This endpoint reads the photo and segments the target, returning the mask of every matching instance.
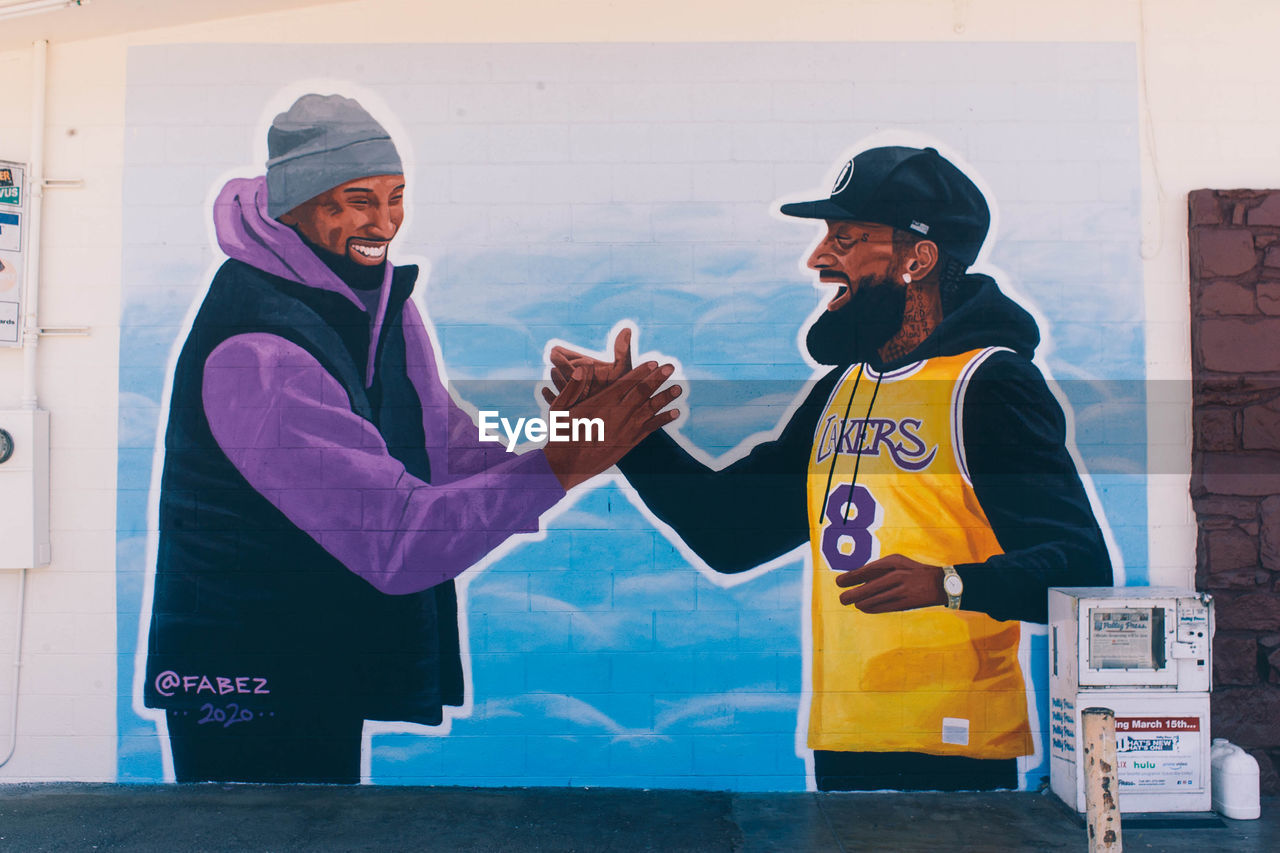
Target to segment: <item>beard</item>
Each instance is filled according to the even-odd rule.
[[[893,282],[875,277],[868,277],[860,280],[856,291],[846,303],[835,310],[825,311],[808,330],[806,337],[806,349],[819,364],[831,366],[845,365],[876,360],[878,349],[891,339],[902,327],[906,303],[906,288],[897,286]]]

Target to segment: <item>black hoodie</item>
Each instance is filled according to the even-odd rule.
[[[962,279],[941,324],[911,353],[890,363],[869,362],[878,373],[932,357],[953,355],[988,347],[1008,347],[986,359],[972,377],[966,394],[962,429],[966,459],[975,493],[1004,552],[981,563],[956,565],[965,586],[961,606],[1001,620],[1046,621],[1048,587],[1112,585],[1112,573],[1107,548],[1074,464],[1065,446],[1066,430],[1064,414],[1031,359],[1040,338],[1033,317],[1001,292],[990,276],[970,275]],[[699,463],[664,432],[655,433],[618,463],[647,506],[715,570],[730,573],[748,570],[807,543],[806,474],[818,419],[847,365],[839,365],[813,384],[777,439],[757,445],[747,456],[718,471]]]

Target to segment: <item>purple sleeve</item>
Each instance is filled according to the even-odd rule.
[[[493,467],[498,458],[511,459],[500,443],[480,442],[478,429],[472,415],[462,409],[448,392],[437,365],[438,361],[431,338],[414,304],[410,301],[405,303],[401,320],[406,347],[407,371],[424,409],[424,430],[432,471],[432,483],[446,483]],[[532,452],[542,457],[541,450]]]
[[[384,593],[403,594],[424,590],[460,574],[516,532],[537,531],[539,517],[565,494],[540,451],[514,455],[486,445],[494,464],[457,479],[436,476],[437,455],[432,453],[432,484],[414,477],[390,453],[374,425],[352,412],[345,390],[310,354],[280,337],[263,333],[236,335],[216,347],[204,366],[202,395],[205,412],[218,445],[249,484],[343,564]],[[425,423],[440,417],[443,400],[423,400]]]

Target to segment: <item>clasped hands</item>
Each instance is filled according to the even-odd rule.
[[[674,372],[674,364],[650,361],[632,367],[630,330],[623,328],[615,338],[613,345],[614,360],[609,363],[557,345],[550,353],[552,382],[555,390],[544,388],[542,393],[552,410],[567,411],[571,419],[600,419],[603,423],[603,441],[578,440],[550,443],[543,448],[548,464],[566,490],[599,474],[614,464],[645,437],[679,417],[679,411],[665,408],[684,392],[678,384],[663,388]]]

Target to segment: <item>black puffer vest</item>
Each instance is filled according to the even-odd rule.
[[[233,335],[262,332],[283,337],[310,353],[345,390],[352,410],[375,426],[395,458],[414,476],[430,482],[420,401],[407,373],[401,312],[417,278],[416,266],[395,268],[372,387],[364,387],[371,331],[368,316],[342,295],[297,284],[231,259],[216,274],[175,366],[161,486],[159,546],[146,666],[145,705],[157,708],[195,710],[210,702],[219,710],[235,702],[238,713],[270,713],[273,709],[305,707],[360,715],[367,719],[440,723],[443,705],[460,705],[463,698],[456,591],[452,580],[416,594],[387,596],[345,567],[250,486],[221,450],[211,433],[202,402],[202,370],[211,351]]]

